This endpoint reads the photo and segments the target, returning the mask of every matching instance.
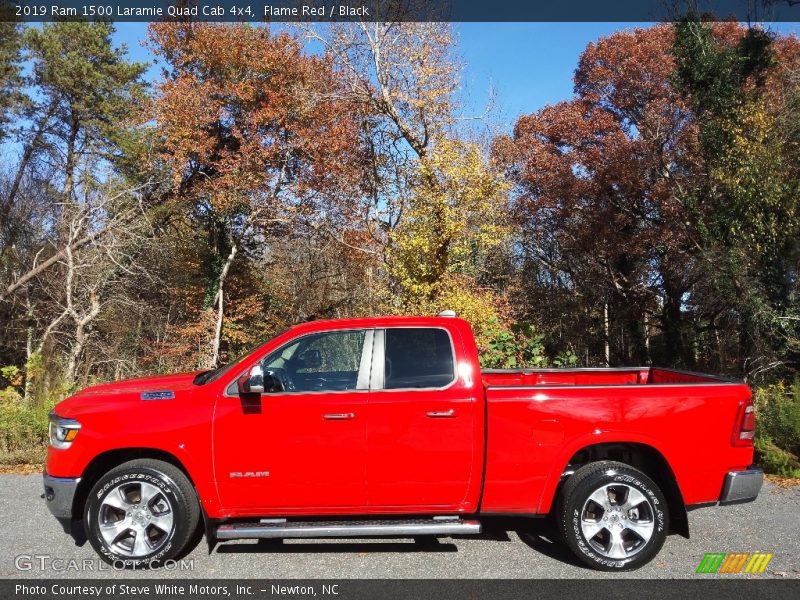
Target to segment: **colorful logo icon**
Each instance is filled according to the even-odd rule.
[[[709,574],[732,573],[742,573],[759,574],[764,573],[769,563],[773,557],[773,553],[754,552],[756,553],[706,553],[696,571],[698,573]]]

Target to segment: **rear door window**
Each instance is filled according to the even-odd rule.
[[[384,389],[423,388],[440,388],[448,385],[455,380],[455,366],[453,346],[450,336],[444,329],[434,328],[387,328],[385,332],[385,348]]]

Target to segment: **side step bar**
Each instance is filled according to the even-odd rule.
[[[259,522],[224,524],[216,528],[216,538],[220,540],[239,539],[285,538],[361,537],[377,536],[396,537],[427,535],[461,535],[480,534],[482,525],[476,520],[463,520],[457,517],[434,517],[422,519],[396,519],[337,521],[287,521],[266,519]]]

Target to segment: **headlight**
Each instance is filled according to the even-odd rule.
[[[69,448],[74,440],[77,436],[81,426],[80,423],[74,420],[60,417],[51,412],[49,424],[49,437],[50,445],[58,449],[64,449]]]

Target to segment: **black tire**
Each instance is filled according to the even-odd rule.
[[[139,568],[155,568],[179,556],[193,538],[199,524],[200,509],[194,487],[181,470],[173,465],[162,461],[147,459],[138,459],[124,463],[102,475],[92,488],[84,508],[84,527],[86,535],[92,546],[104,561],[116,567]],[[133,529],[120,532],[118,540],[108,541],[101,531],[101,520],[107,525],[106,535],[111,536],[107,529],[121,522],[120,529],[127,523],[143,528],[147,544],[145,552],[137,552],[134,542],[138,536]],[[171,516],[169,531],[157,528],[153,523],[167,515]],[[146,489],[155,493],[145,511],[139,509]],[[120,495],[132,505],[119,508],[110,504],[117,503]]]
[[[654,482],[643,473],[625,464],[611,461],[602,461],[589,464],[579,469],[566,481],[561,492],[557,515],[560,529],[565,541],[574,554],[585,564],[594,569],[604,571],[628,571],[637,569],[649,562],[658,554],[666,538],[669,526],[668,507],[664,495]],[[632,501],[639,498],[631,489],[637,490],[645,499],[635,508],[626,510],[630,496]],[[597,492],[609,500],[606,509],[589,496]],[[592,533],[592,524],[602,527],[591,539],[584,532]],[[633,530],[643,531],[652,530],[648,539]],[[621,542],[622,551],[618,543],[614,548],[611,542]]]

